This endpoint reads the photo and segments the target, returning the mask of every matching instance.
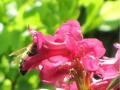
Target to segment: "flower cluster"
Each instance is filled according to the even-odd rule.
[[[115,44],[115,47],[118,48],[115,58],[110,58],[106,57],[102,58],[103,57],[105,53],[105,49],[101,41],[97,39],[93,38],[83,38],[83,36],[81,32],[80,26],[78,22],[74,20],[69,20],[69,21],[65,23],[59,28],[57,30],[54,35],[52,35],[46,36],[39,32],[30,29],[31,34],[32,32],[33,39],[34,51],[37,53],[29,55],[29,57],[26,57],[24,61],[21,65],[20,68],[21,73],[24,74],[34,68],[36,68],[40,73],[40,78],[43,82],[55,85],[57,87],[61,88],[65,90],[106,90],[107,85],[109,84],[111,80],[117,76],[118,76],[119,72],[120,56],[120,44]]]

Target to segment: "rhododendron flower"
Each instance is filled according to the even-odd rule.
[[[90,82],[89,84],[91,74],[99,70],[100,66],[99,65],[99,58],[100,58],[104,55],[105,51],[105,49],[101,41],[98,40],[94,38],[86,38],[84,39],[82,34],[80,30],[80,26],[78,22],[74,20],[69,20],[68,22],[64,23],[61,27],[57,29],[56,33],[52,36],[46,36],[39,32],[30,29],[31,34],[32,32],[33,40],[33,44],[36,45],[35,51],[37,52],[37,53],[26,58],[25,59],[20,68],[22,73],[24,74],[28,71],[36,67],[37,69],[40,73],[40,77],[42,81],[48,83],[56,85],[57,87],[61,87],[66,89],[64,90],[71,90],[66,88],[67,86],[76,88],[76,86],[80,88],[78,89],[80,90],[81,87],[86,87],[82,84],[89,86]],[[73,82],[69,84],[65,80],[65,78],[68,78],[68,80],[72,78],[73,78]]]
[[[98,71],[96,72],[102,76],[100,77],[98,77],[100,78],[94,81],[94,79],[92,85],[93,90],[106,90],[107,87],[112,79],[116,78],[119,74],[120,75],[119,71],[120,67],[119,64],[120,66],[119,62],[120,64],[120,44],[115,44],[114,46],[119,49],[117,51],[115,57],[111,58],[107,58],[107,57],[103,59],[100,60],[100,67]],[[119,86],[118,84],[115,88],[113,88],[113,90],[117,90],[118,89],[114,89],[116,88],[120,89],[119,88],[118,86]]]
[[[66,58],[62,56],[54,56],[50,58],[42,61],[38,68],[41,74],[40,75],[40,76],[43,81],[44,82],[52,84],[56,84],[56,86],[61,86],[59,84],[61,83],[59,82],[64,82],[65,75],[66,76],[69,72],[67,71],[71,68],[71,64],[72,63],[68,62],[68,58]]]

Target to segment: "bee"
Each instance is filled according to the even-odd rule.
[[[20,72],[24,75],[25,73],[26,72],[22,70],[22,66],[25,61],[26,58],[37,54],[37,45],[35,44],[29,44],[28,46],[14,52],[9,55],[9,56],[13,56],[15,60],[11,63],[14,63],[12,64],[19,63],[20,67],[18,68],[20,68]]]

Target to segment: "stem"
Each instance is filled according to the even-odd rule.
[[[18,72],[15,77],[14,81],[12,81],[12,90],[17,90],[15,88],[18,78],[20,74]]]
[[[70,72],[72,74],[75,81],[77,85],[78,90],[82,90],[80,88],[80,82],[77,72],[76,73],[75,69],[71,69]]]

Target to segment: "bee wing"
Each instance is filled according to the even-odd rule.
[[[26,51],[28,49],[25,47],[21,49],[13,52],[8,56],[14,56],[12,57],[17,56],[18,56]]]
[[[21,60],[21,55],[14,57],[14,60],[13,58],[12,64],[19,64],[22,59]]]
[[[28,53],[26,53],[30,50],[28,49],[31,49],[32,44],[29,44],[28,46],[13,52],[8,56],[12,56],[14,60],[11,62],[14,64],[19,63],[24,59],[27,57],[28,57]]]
[[[27,52],[26,54],[26,50],[25,52],[13,58],[15,59],[12,61],[12,64],[20,64],[22,61],[23,60],[28,57]]]
[[[13,58],[12,64],[19,64],[21,61],[24,53],[26,52],[27,48],[25,47],[21,49],[13,52],[8,56],[14,57]]]

